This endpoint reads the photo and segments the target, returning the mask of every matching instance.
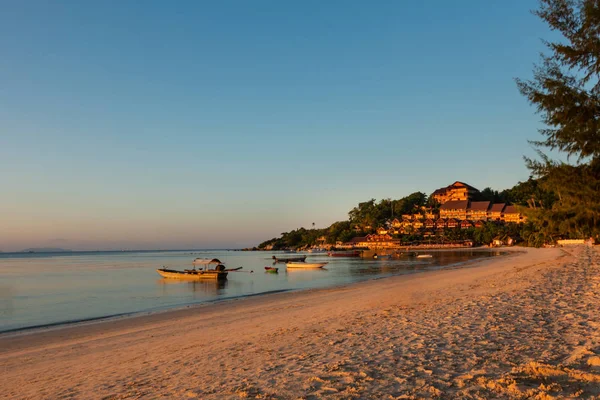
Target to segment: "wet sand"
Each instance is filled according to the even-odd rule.
[[[149,315],[22,334],[0,335],[0,370],[3,378],[0,398],[37,399],[91,398],[96,399],[161,398],[259,398],[263,399],[432,398],[600,398],[600,249],[580,246],[562,249],[530,249],[497,259],[488,259],[470,267],[374,280],[336,288],[273,294]]]

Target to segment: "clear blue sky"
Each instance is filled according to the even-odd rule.
[[[300,226],[324,226],[347,217],[347,211],[357,203],[372,198],[398,198],[416,191],[430,192],[459,179],[480,188],[503,189],[529,177],[521,156],[533,153],[526,140],[538,138],[539,118],[517,91],[513,78],[529,76],[549,30],[529,11],[537,7],[537,1],[339,1],[74,1],[0,1],[0,215],[0,251],[33,246],[53,246],[74,248],[245,247]]]

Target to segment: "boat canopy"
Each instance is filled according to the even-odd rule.
[[[193,265],[199,265],[218,264],[222,264],[222,262],[218,259],[215,258],[211,259],[197,258],[193,260]]]

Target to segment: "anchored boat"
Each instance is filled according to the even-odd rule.
[[[280,263],[299,262],[304,262],[308,256],[304,255],[303,256],[293,257],[285,257],[281,258],[274,256],[272,256],[273,259],[275,263]]]
[[[327,266],[328,262],[320,263],[315,263],[295,262],[289,262],[285,264],[287,268],[323,268],[326,264]]]
[[[169,269],[163,266],[163,268],[156,270],[162,277],[170,279],[185,279],[189,280],[208,279],[215,279],[217,280],[226,279],[229,270],[217,259],[205,259],[197,258],[193,261],[194,269],[187,269],[182,271]],[[203,269],[196,269],[195,266],[203,266]],[[213,269],[209,268],[212,264],[216,265]],[[241,269],[241,267],[236,269]]]

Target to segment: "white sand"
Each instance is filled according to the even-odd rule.
[[[598,249],[580,247],[563,250],[557,249],[531,250],[469,268],[442,271],[370,281],[339,288],[269,295],[183,310],[28,334],[0,336],[0,370],[2,374],[0,397],[24,399],[96,398],[101,399],[153,398],[260,398],[265,399],[372,398],[540,398],[565,397],[600,398],[600,255]]]

